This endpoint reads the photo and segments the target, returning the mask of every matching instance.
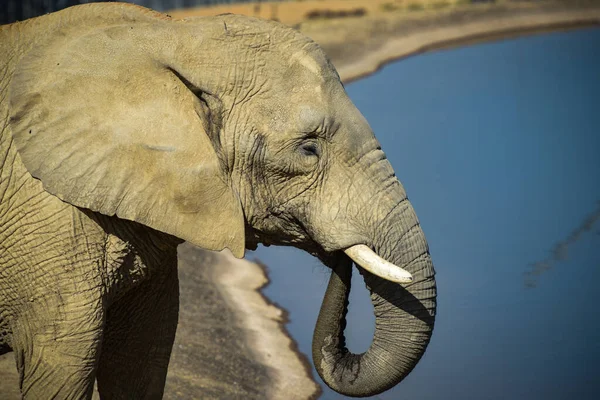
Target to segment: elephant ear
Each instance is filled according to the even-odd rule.
[[[127,39],[128,26],[107,28],[73,39],[57,40],[33,51],[21,61],[15,73],[9,90],[10,112],[9,126],[21,159],[31,175],[41,181],[46,191],[75,206],[138,222],[160,231],[168,233],[210,250],[229,248],[238,258],[244,255],[244,218],[239,199],[229,183],[225,168],[218,155],[218,128],[214,128],[218,113],[209,106],[219,102],[202,100],[202,88],[190,88],[180,73],[159,62],[150,54],[151,45]]]

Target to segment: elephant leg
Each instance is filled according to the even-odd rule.
[[[97,376],[99,393],[103,399],[162,399],[169,360],[174,340],[178,320],[179,298],[179,285],[177,273],[177,259],[174,257],[159,276],[155,276],[129,291],[108,309],[107,314],[105,335],[103,341]]]
[[[101,301],[97,299],[91,303],[87,293],[62,293],[40,299],[29,299],[32,303],[12,325],[13,336],[12,345],[20,378],[20,387],[24,399],[91,399],[100,344],[102,336],[103,316]]]

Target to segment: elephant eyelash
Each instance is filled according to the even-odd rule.
[[[323,139],[327,142],[331,141],[333,137],[337,132],[341,126],[340,123],[333,120],[328,119],[324,119],[316,128],[309,131],[302,132],[303,136],[299,139],[304,141],[309,140]]]
[[[301,136],[297,139],[302,142],[303,142],[311,140],[315,140],[319,138],[322,134],[322,128],[318,128],[310,131],[301,132]]]
[[[326,135],[326,133],[328,126],[327,122],[324,118],[320,123],[316,124],[311,124],[311,129],[307,130],[301,132],[303,141],[304,140],[312,139],[316,139],[318,138]]]

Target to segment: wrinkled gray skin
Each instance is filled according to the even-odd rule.
[[[312,353],[316,368],[329,387],[348,396],[368,396],[387,390],[402,380],[419,361],[430,339],[434,322],[436,287],[428,247],[411,204],[365,119],[349,100],[333,66],[319,47],[301,34],[280,24],[231,15],[177,22],[142,8],[117,4],[91,4],[1,28],[0,33],[0,247],[0,353],[14,350],[24,398],[90,398],[95,377],[104,398],[160,398],[177,323],[178,303],[176,248],[183,239],[213,251],[228,247],[238,257],[259,243],[296,246],[320,258],[333,272],[315,330]],[[356,355],[346,350],[343,333],[352,263],[341,251],[355,244],[364,244],[389,261],[411,272],[415,281],[405,286],[385,281],[361,269],[375,309],[377,330],[367,353]]]

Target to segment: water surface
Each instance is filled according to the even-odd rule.
[[[391,64],[375,75],[348,85],[347,92],[369,121],[411,199],[428,238],[437,273],[438,291],[438,315],[431,343],[420,364],[399,386],[375,398],[389,399],[600,399],[600,292],[597,287],[600,282],[600,29],[588,29],[486,44],[423,55]],[[296,249],[269,247],[247,255],[268,264],[273,284],[265,290],[267,296],[291,312],[288,328],[304,353],[310,358],[312,333],[330,271],[310,256]],[[347,337],[351,350],[359,353],[367,349],[375,326],[370,304],[360,276],[355,273]],[[344,398],[326,388],[322,399]]]

